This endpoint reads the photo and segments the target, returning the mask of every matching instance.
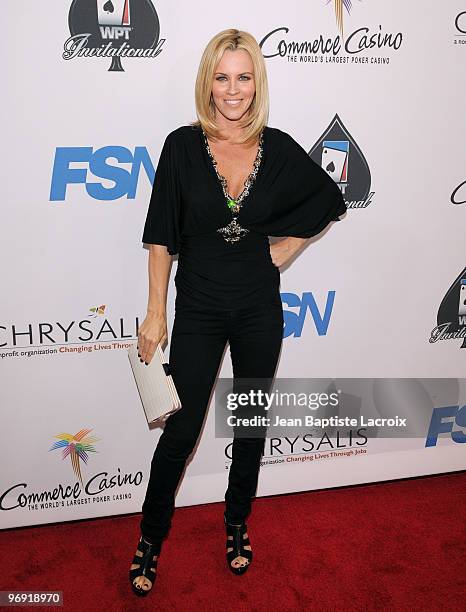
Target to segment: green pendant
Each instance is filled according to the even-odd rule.
[[[228,199],[227,206],[230,208],[234,208],[232,207],[236,206],[236,201],[234,199],[230,199],[229,201]]]

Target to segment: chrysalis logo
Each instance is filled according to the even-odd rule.
[[[87,435],[92,429],[83,429],[73,435],[68,433],[63,433],[53,436],[58,439],[49,450],[62,449],[62,459],[66,460],[69,456],[74,473],[84,487],[82,478],[80,460],[87,464],[89,456],[88,453],[93,452],[97,452],[93,444],[100,439]]]
[[[337,113],[328,127],[309,152],[310,157],[327,172],[332,179],[337,183],[341,190],[348,208],[366,208],[371,202],[375,192],[371,191],[371,173],[367,162],[361,150],[346,128]]]
[[[63,59],[68,60],[78,57],[106,57],[111,59],[110,71],[123,71],[121,57],[142,58],[155,58],[160,52],[165,39],[160,39],[160,26],[158,16],[151,0],[97,0],[73,0],[70,8],[68,21],[71,37],[67,39],[64,45]]]
[[[433,343],[439,340],[464,339],[460,348],[466,348],[466,267],[455,280],[447,292],[440,305],[437,316],[437,325],[432,331],[428,342]]]

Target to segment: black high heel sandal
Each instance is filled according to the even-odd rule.
[[[253,555],[251,550],[243,548],[245,546],[250,545],[249,537],[244,538],[244,535],[247,531],[247,524],[244,522],[239,525],[234,525],[227,522],[224,514],[224,522],[226,529],[227,536],[226,545],[227,552],[226,554],[228,567],[236,575],[244,574],[251,564]],[[243,566],[235,567],[230,564],[238,556],[245,557],[249,561]],[[228,536],[233,536],[232,540],[228,539]],[[228,552],[228,548],[232,548],[232,550]]]
[[[156,577],[157,565],[161,549],[161,547],[146,541],[141,534],[141,536],[137,548],[142,554],[142,556],[134,555],[132,564],[139,564],[139,568],[129,569],[129,577],[132,587],[133,592],[137,595],[141,596],[145,596],[153,589]],[[137,586],[134,582],[135,578],[142,576],[151,581],[151,586],[149,589],[145,589],[141,586]],[[157,559],[152,559],[157,554]]]

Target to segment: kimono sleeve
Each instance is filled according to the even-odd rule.
[[[290,236],[304,238],[308,238],[320,233],[331,221],[340,221],[339,217],[345,213],[347,209],[343,196],[338,186],[322,167],[312,160],[306,151],[289,135],[283,132],[284,137],[283,150],[284,160],[282,169],[280,173],[278,190],[280,197],[269,219],[267,230],[269,236]]]
[[[156,170],[142,238],[143,243],[165,245],[169,253],[173,255],[178,253],[180,244],[180,227],[181,193],[179,178],[177,153],[173,135],[169,134],[166,138],[162,149]]]

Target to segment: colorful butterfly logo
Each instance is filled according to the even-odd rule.
[[[91,313],[94,313],[91,316],[103,315],[106,307],[106,305],[102,305],[98,307],[94,307],[89,309]]]

